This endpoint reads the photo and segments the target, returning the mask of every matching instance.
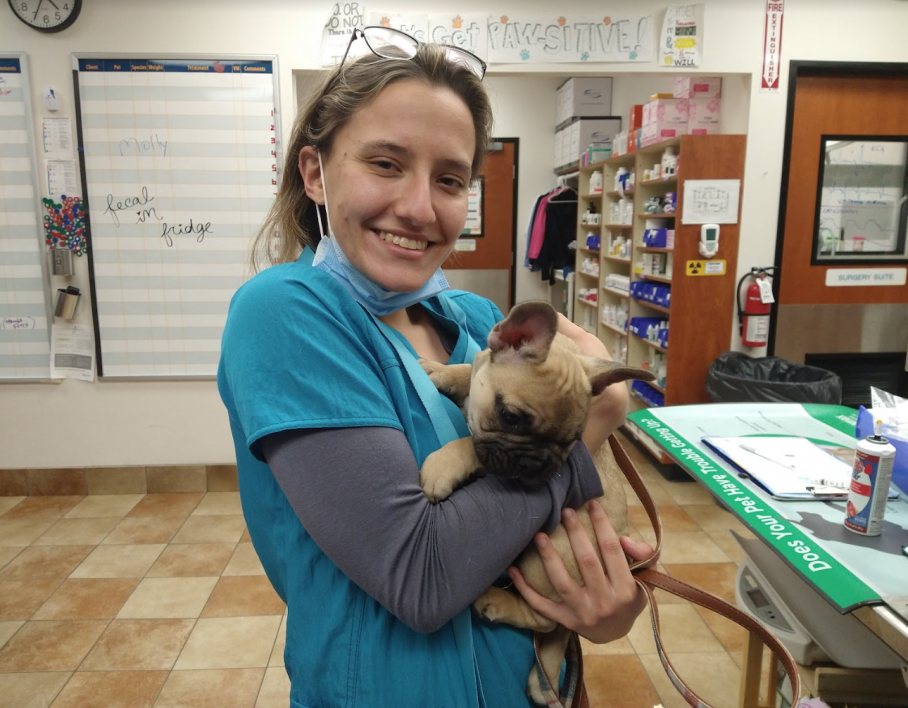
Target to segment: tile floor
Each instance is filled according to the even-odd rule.
[[[202,493],[0,497],[0,708],[287,708],[289,687],[282,660],[285,607],[269,585],[247,535],[237,492]],[[624,441],[659,506],[666,534],[660,568],[734,602],[733,585],[740,551],[727,530],[748,534],[741,524],[715,504],[707,492],[692,482],[668,482],[654,469],[648,456]],[[676,667],[707,700],[718,705],[736,705],[744,631],[720,617],[660,594],[660,615],[664,641]],[[682,708],[687,705],[669,683],[656,654],[648,616],[645,612],[627,637],[602,647],[584,643],[586,676],[593,706],[614,708]],[[641,506],[630,508],[631,534],[653,541],[653,534]]]

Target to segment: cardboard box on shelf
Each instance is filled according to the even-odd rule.
[[[640,148],[648,147],[659,142],[684,135],[688,133],[688,125],[686,122],[682,124],[674,124],[668,125],[662,122],[658,122],[645,125],[641,129]]]
[[[564,123],[576,117],[587,117],[609,115],[611,110],[612,77],[573,77],[564,82],[557,90],[556,101],[556,117],[555,124],[558,128]]]
[[[717,98],[721,96],[721,77],[682,76],[675,79],[674,93],[674,97],[679,98]]]
[[[557,143],[558,133],[562,133],[563,165],[577,163],[580,159],[583,152],[593,143],[606,143],[611,145],[614,137],[621,129],[622,118],[618,117],[592,117],[588,118],[575,118],[555,134]]]
[[[698,98],[689,100],[689,111],[688,132],[693,135],[702,134],[713,134],[719,132],[721,109],[721,98]]]
[[[555,135],[554,168],[558,169],[563,166],[564,152],[563,147],[564,135],[564,131],[556,131]]]
[[[644,105],[643,114],[643,125],[659,122],[665,125],[680,124],[686,124],[688,121],[688,115],[689,107],[687,99],[661,98],[650,102]]]
[[[629,114],[629,119],[628,130],[633,131],[643,126],[643,104],[636,104],[631,107]]]

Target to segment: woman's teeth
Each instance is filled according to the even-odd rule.
[[[420,241],[412,240],[385,232],[380,232],[379,237],[384,241],[389,242],[410,250],[425,250],[428,245],[426,241]]]

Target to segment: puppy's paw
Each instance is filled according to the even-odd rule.
[[[526,696],[534,703],[543,706],[548,705],[547,699],[541,685],[540,670],[538,665],[534,665],[529,676],[526,689]]]
[[[485,591],[474,603],[474,608],[483,619],[489,622],[503,622],[506,618],[506,613],[505,608],[501,602],[501,595],[493,591]]]
[[[419,358],[418,362],[424,371],[428,374],[431,379],[435,382],[435,378],[441,375],[446,367],[446,365],[423,358]]]
[[[453,397],[457,392],[457,381],[454,372],[450,371],[447,364],[440,364],[436,361],[430,361],[427,359],[420,359],[419,364],[425,372],[429,375],[429,379],[436,390],[444,396]]]
[[[436,503],[450,496],[455,487],[451,480],[432,473],[428,470],[424,468],[420,473],[420,487],[432,503]]]

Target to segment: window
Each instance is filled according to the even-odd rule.
[[[813,256],[813,264],[886,264],[894,262],[908,262],[906,251],[906,230],[908,226],[908,174],[905,167],[908,160],[908,138],[885,136],[831,136],[823,135],[818,184]]]

